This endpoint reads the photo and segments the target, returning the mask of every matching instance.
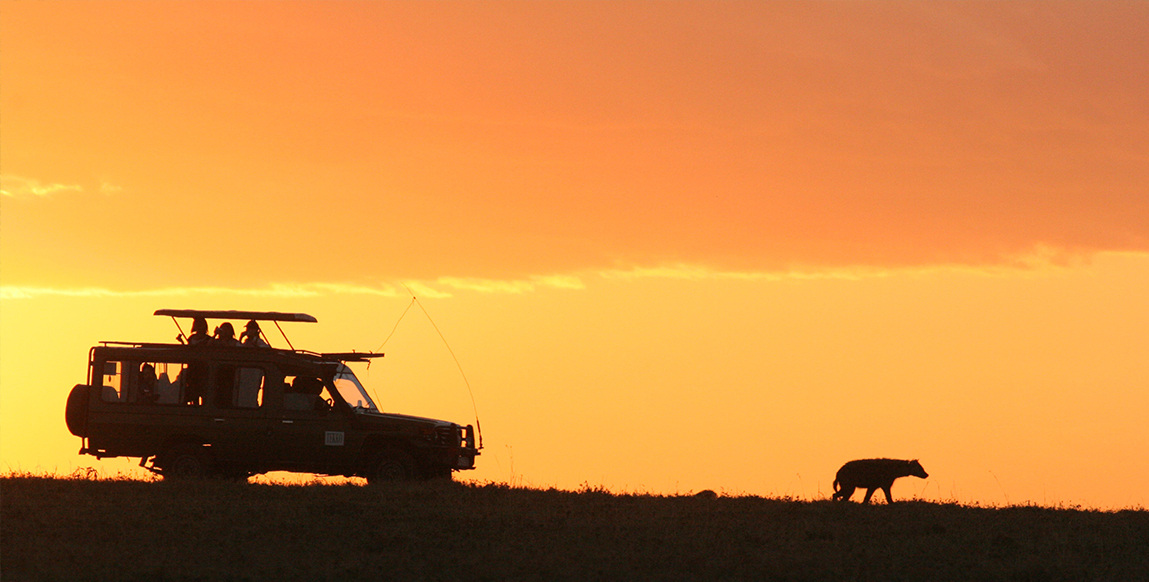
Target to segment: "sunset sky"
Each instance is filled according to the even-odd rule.
[[[898,481],[894,496],[988,504],[1078,504],[1105,509],[1149,505],[1149,6],[1148,2],[618,2],[243,2],[1,2],[0,18],[0,470],[132,472],[136,461],[83,458],[63,422],[65,397],[85,376],[87,349],[101,340],[171,341],[177,331],[159,307],[307,312],[320,320],[286,329],[297,347],[333,351],[378,349],[416,294],[457,355],[474,395],[487,446],[469,478],[534,486],[667,493],[698,490],[824,499],[839,465],[855,457],[919,458],[931,478]],[[363,379],[389,410],[473,423],[471,397],[450,353],[423,312],[412,308]]]

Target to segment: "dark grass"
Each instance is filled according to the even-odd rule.
[[[791,580],[1078,581],[1149,580],[1149,512],[1138,510],[1111,512],[1033,507],[986,508],[919,502],[866,506],[826,501],[809,502],[762,498],[618,495],[592,490],[573,492],[443,482],[372,487],[353,485],[261,485],[220,481],[155,483],[127,480],[92,480],[11,475],[0,479],[0,577],[4,580],[140,580]]]

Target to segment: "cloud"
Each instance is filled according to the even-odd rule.
[[[0,287],[0,299],[11,300],[47,297],[83,297],[87,298],[112,297],[174,297],[194,295],[226,295],[256,297],[298,298],[338,295],[371,295],[387,297],[399,297],[410,293],[423,298],[452,298],[453,294],[435,286],[444,286],[457,290],[491,293],[519,294],[533,291],[540,287],[567,289],[584,289],[585,285],[579,277],[570,275],[533,276],[528,280],[500,280],[442,277],[432,283],[420,281],[404,281],[398,286],[387,284],[375,286],[341,283],[311,283],[295,284],[273,283],[265,287],[245,288],[233,288],[206,286],[196,287],[170,287],[136,290],[118,290],[99,287],[57,288],[53,287],[9,285]]]
[[[312,283],[299,285],[285,285],[279,284],[271,286],[275,289],[295,290],[300,293],[307,293],[313,295],[326,294],[357,294],[393,297],[401,295],[397,289],[389,285],[382,287],[373,287],[362,285],[331,283]]]
[[[887,276],[890,272],[885,269],[866,268],[838,269],[825,269],[805,271],[798,270],[769,272],[715,270],[707,266],[686,264],[676,264],[656,267],[640,267],[599,271],[599,276],[610,279],[629,279],[652,278],[696,280],[717,279],[752,281],[779,281],[787,279],[847,279],[854,280],[868,277]]]
[[[414,281],[407,281],[403,284],[409,292],[418,296],[429,298],[449,298],[453,296],[449,293],[440,291],[420,282]]]
[[[100,188],[100,192],[106,195],[109,195],[123,191],[122,187],[107,183],[108,182],[102,182]]]
[[[80,185],[55,183],[43,184],[39,180],[12,175],[0,175],[0,195],[17,198],[22,197],[46,197],[59,192],[68,192],[83,193],[83,189]],[[104,186],[114,188],[116,187],[105,184]],[[101,191],[105,191],[102,186]]]
[[[864,265],[841,267],[822,267],[814,265],[775,270],[749,271],[724,270],[705,265],[680,263],[649,267],[618,268],[598,271],[598,276],[608,279],[651,279],[716,280],[749,281],[815,280],[823,279],[858,280],[910,274],[959,273],[992,276],[1050,272],[1086,265],[1096,256],[1107,255],[1145,256],[1149,253],[1133,251],[1105,251],[1094,253],[1074,252],[1054,246],[1039,243],[1032,246],[1028,251],[1008,254],[1000,262],[975,265],[957,262],[925,265],[907,265],[896,267],[879,267]]]
[[[501,280],[474,278],[440,277],[436,282],[456,289],[476,291],[488,293],[503,293],[520,294],[534,291],[539,287],[549,287],[574,290],[585,289],[585,284],[578,276],[568,275],[552,275],[548,276],[534,276],[526,280]]]
[[[401,296],[395,288],[389,286],[380,288],[358,285],[330,283],[314,283],[310,284],[273,284],[263,288],[183,287],[170,287],[164,288],[126,291],[95,287],[73,288],[60,288],[25,286],[0,286],[0,299],[30,299],[44,297],[81,297],[85,298],[144,297],[171,297],[195,295],[229,295],[255,297],[274,297],[279,298],[312,297],[341,294],[372,295],[391,297]],[[442,296],[442,294],[432,290],[426,296]]]
[[[540,285],[564,289],[585,289],[585,285],[579,277],[568,275],[551,275],[549,276],[543,276],[532,278]]]
[[[0,176],[0,195],[13,198],[48,197],[58,193],[86,193],[85,188],[78,184],[44,183],[37,179],[8,174]],[[104,195],[112,195],[122,192],[125,188],[102,180],[97,191]]]

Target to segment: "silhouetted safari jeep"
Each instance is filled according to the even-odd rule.
[[[451,478],[453,471],[473,469],[478,452],[473,428],[439,420],[381,412],[346,363],[364,362],[384,354],[360,353],[317,353],[294,349],[284,335],[290,349],[272,349],[261,335],[258,322],[317,322],[307,314],[266,312],[158,310],[155,315],[193,318],[193,335],[185,338],[181,327],[178,344],[105,342],[90,349],[87,383],[74,386],[65,405],[68,430],[83,440],[79,453],[105,457],[140,457],[140,466],[166,478],[213,476],[239,479],[274,470],[365,477],[369,482],[410,479]],[[248,341],[242,344],[233,337],[206,337],[206,319],[248,320]],[[232,334],[230,322],[218,327]]]

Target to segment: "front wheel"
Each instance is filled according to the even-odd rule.
[[[247,482],[250,477],[251,477],[252,473],[240,470],[231,470],[227,471],[220,471],[219,476],[226,480],[241,483]]]
[[[449,481],[453,480],[453,471],[448,467],[439,467],[428,470],[425,477],[430,480],[442,480]]]
[[[405,451],[397,449],[385,449],[380,454],[367,474],[366,477],[369,484],[375,484],[387,482],[393,482],[411,480],[414,476],[415,462],[411,455]]]

